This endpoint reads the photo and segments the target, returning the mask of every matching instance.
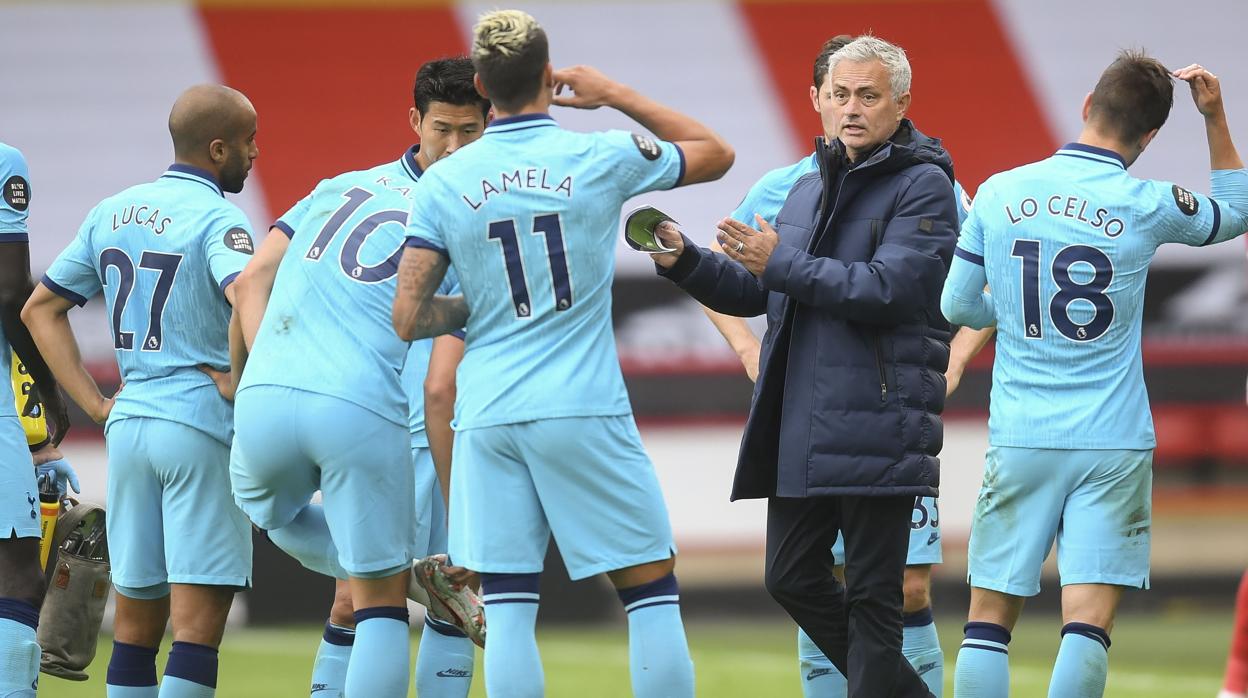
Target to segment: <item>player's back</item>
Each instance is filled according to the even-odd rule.
[[[389,163],[371,169],[345,173],[324,181],[282,218],[278,228],[294,233],[278,271],[240,389],[260,384],[279,385],[337,397],[357,403],[396,423],[407,424],[408,405],[399,381],[409,344],[396,336],[390,318],[408,211],[415,182],[398,163]]]
[[[456,421],[461,429],[556,417],[625,415],[631,412],[619,368],[611,322],[611,290],[620,207],[625,200],[641,192],[673,187],[683,174],[683,155],[677,146],[626,132],[578,133],[561,129],[547,116],[528,115],[494,121],[480,140],[466,147],[422,178],[409,226],[410,245],[436,247],[448,254],[470,309],[464,357],[458,374]]]
[[[968,226],[982,233],[984,262],[997,316],[998,339],[991,402],[990,428],[994,445],[1039,448],[1152,448],[1155,443],[1143,377],[1140,344],[1143,302],[1148,266],[1159,243],[1171,241],[1200,244],[1217,223],[1197,218],[1197,209],[1186,210],[1192,194],[1172,185],[1130,177],[1121,159],[1109,151],[1072,144],[1048,159],[996,175],[980,188]]]
[[[198,367],[204,365],[224,370],[229,366],[228,327],[231,311],[223,292],[254,251],[245,214],[225,199],[212,176],[195,168],[173,165],[160,179],[134,186],[103,200],[92,210],[75,238],[47,272],[44,281],[54,292],[81,304],[103,287],[117,363],[124,386],[110,415],[110,423],[129,417],[157,417],[185,423],[227,442],[232,431],[232,411],[213,383]]]

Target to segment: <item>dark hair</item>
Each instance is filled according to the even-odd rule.
[[[823,83],[828,71],[829,58],[834,53],[852,41],[854,37],[847,34],[841,34],[825,41],[814,63],[813,82],[814,87],[818,89]]]
[[[1135,142],[1154,129],[1159,129],[1165,123],[1173,103],[1173,81],[1169,71],[1157,60],[1138,50],[1123,50],[1101,75],[1092,93],[1089,117],[1100,128],[1113,134],[1126,144]]]
[[[477,25],[472,54],[472,61],[489,97],[502,111],[511,112],[534,100],[543,88],[542,75],[549,62],[549,49],[547,35],[531,16],[517,11],[498,11],[485,16]]]
[[[489,114],[490,102],[476,91],[473,80],[475,71],[471,61],[466,57],[452,57],[433,60],[422,65],[417,72],[413,89],[414,105],[422,117],[426,114],[431,102],[442,102],[454,106],[479,105],[484,117]]]

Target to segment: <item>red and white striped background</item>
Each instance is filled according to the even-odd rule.
[[[906,47],[914,68],[913,115],[922,129],[945,139],[960,179],[972,189],[991,173],[1043,156],[1078,133],[1080,101],[1119,47],[1144,46],[1173,67],[1198,61],[1222,74],[1231,118],[1248,119],[1248,69],[1239,58],[1248,5],[1236,0],[1194,0],[1178,5],[1160,0],[892,0],[842,2],[519,2],[548,28],[555,65],[587,62],[712,125],[737,147],[737,165],[720,183],[647,197],[667,208],[696,233],[730,210],[760,173],[807,153],[819,125],[806,99],[813,56],[822,40],[837,33],[875,32]],[[411,138],[406,118],[414,69],[429,58],[464,52],[474,18],[494,3],[244,1],[204,3],[21,3],[0,5],[0,139],[24,149],[31,165],[35,197],[31,215],[35,267],[45,266],[72,235],[85,212],[104,195],[154,176],[172,158],[164,125],[169,105],[182,88],[199,81],[220,80],[247,92],[259,110],[261,158],[240,202],[261,230],[321,177],[393,157]],[[1207,189],[1207,160],[1199,118],[1181,90],[1170,122],[1135,170],[1138,175],[1173,179],[1195,189]],[[618,113],[559,111],[557,118],[576,130],[630,126]],[[1174,248],[1163,255],[1168,264],[1207,264],[1227,256]],[[623,273],[647,273],[644,259],[621,253]]]

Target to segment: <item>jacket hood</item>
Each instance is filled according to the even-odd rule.
[[[919,164],[934,164],[941,168],[953,183],[954,177],[952,159],[943,147],[940,139],[926,135],[917,129],[910,119],[902,119],[897,130],[855,169],[869,167],[884,172],[895,172]],[[838,138],[827,144],[820,136],[817,140],[817,150],[825,164],[839,162],[846,157],[844,146]]]

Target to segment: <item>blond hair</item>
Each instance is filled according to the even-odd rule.
[[[497,10],[481,15],[474,29],[474,38],[472,56],[474,60],[488,60],[492,58],[508,58],[518,55],[530,44],[541,30],[540,26],[532,16],[520,10]]]
[[[482,15],[474,29],[472,61],[483,86],[496,108],[505,113],[520,108],[536,99],[543,88],[543,75],[549,63],[549,49],[547,37],[543,29],[532,16],[517,10],[499,10]]]

